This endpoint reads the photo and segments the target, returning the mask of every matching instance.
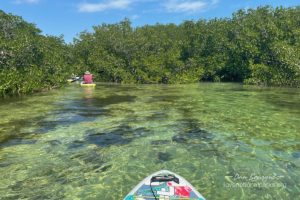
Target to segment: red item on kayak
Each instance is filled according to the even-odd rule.
[[[175,189],[175,193],[177,196],[184,197],[188,197],[186,198],[190,197],[190,192],[193,190],[189,187],[185,186],[176,186]]]
[[[92,76],[92,74],[86,74],[83,76],[83,80],[85,84],[89,84],[93,83]]]

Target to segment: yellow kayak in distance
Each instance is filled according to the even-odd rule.
[[[97,85],[95,83],[89,84],[81,83],[80,85],[83,87],[95,87]]]

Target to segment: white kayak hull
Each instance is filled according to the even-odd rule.
[[[139,183],[123,200],[156,200],[154,199],[161,200],[198,200],[205,200],[205,198],[187,181],[182,177],[174,173],[167,170],[162,170],[152,174]],[[166,175],[168,174],[175,176],[179,181],[178,183],[173,181],[159,182],[152,182],[150,187],[151,178],[155,176]],[[150,189],[152,185],[152,190]]]

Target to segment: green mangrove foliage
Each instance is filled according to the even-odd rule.
[[[42,35],[40,30],[33,24],[25,22],[22,18],[0,11],[0,95],[20,93],[28,93],[54,87],[61,86],[72,73],[82,74],[86,70],[90,70],[95,76],[95,81],[103,81],[129,83],[192,83],[202,81],[232,81],[264,85],[300,87],[300,7],[290,8],[282,8],[260,7],[256,9],[239,10],[230,18],[214,19],[210,20],[186,21],[178,25],[168,24],[145,25],[140,27],[132,27],[131,22],[127,19],[115,24],[104,24],[94,27],[92,32],[81,32],[71,45],[66,45],[62,37],[46,36]]]
[[[202,81],[234,81],[255,84],[298,87],[300,83],[300,7],[292,8],[282,8],[260,7],[256,9],[240,10],[233,14],[232,18],[192,21],[186,21],[178,25],[172,24],[166,24],[146,25],[141,27],[133,28],[127,19],[115,24],[104,24],[93,27],[93,32],[82,32],[74,42],[74,55],[76,66],[80,69],[88,69],[96,73],[98,80],[131,83],[186,83]]]
[[[41,35],[41,31],[35,27],[35,25],[24,21],[21,17],[11,15],[0,11],[0,95],[11,94],[17,94],[28,93],[48,88],[57,87],[63,84],[70,73],[70,64],[71,58],[70,54],[71,50],[64,42],[62,37],[45,36]]]

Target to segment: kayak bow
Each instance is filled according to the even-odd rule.
[[[182,177],[174,173],[167,170],[161,170],[149,176],[139,183],[123,200],[160,200],[164,199],[181,200],[205,200],[205,198],[187,181]]]

